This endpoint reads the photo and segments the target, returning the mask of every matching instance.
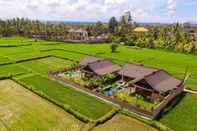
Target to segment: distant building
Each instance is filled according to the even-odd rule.
[[[132,20],[131,13],[132,12],[128,11],[124,13],[125,14],[120,17],[120,21],[123,23],[128,24],[132,23]]]
[[[80,29],[77,30],[71,29],[70,28],[69,33],[68,35],[69,39],[74,40],[88,40],[88,32],[86,30]]]
[[[38,39],[48,39],[48,36],[46,32],[42,32],[34,33],[32,32],[31,34],[33,38]]]
[[[197,43],[197,28],[191,27],[189,28],[185,28],[186,33],[187,33],[191,36],[193,37],[193,41],[196,45]]]

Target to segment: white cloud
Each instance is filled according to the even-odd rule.
[[[167,4],[169,5],[167,7],[172,14],[173,15],[175,15],[176,11],[176,0],[168,0]]]
[[[176,0],[142,0],[144,1],[138,0],[0,0],[0,18],[7,19],[5,18],[22,17],[26,17],[36,19],[64,20],[102,20],[106,21],[112,16],[120,16],[124,11],[128,10],[132,11],[132,13],[135,19],[141,21],[154,21],[154,19],[158,20],[167,21],[171,19],[171,16],[165,14],[171,14],[175,12],[176,6]],[[164,11],[158,11],[162,10]]]

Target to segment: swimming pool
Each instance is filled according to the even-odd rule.
[[[71,77],[80,77],[81,76],[79,71],[67,71],[65,74],[66,76]]]
[[[114,88],[110,87],[109,88],[105,88],[103,91],[108,94],[111,94],[112,96],[112,94],[120,91],[123,90],[123,87],[118,85]]]

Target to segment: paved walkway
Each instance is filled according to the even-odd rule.
[[[188,89],[184,89],[185,92],[197,95],[197,91],[190,90]]]

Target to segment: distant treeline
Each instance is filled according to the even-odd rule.
[[[179,52],[191,53],[196,52],[197,46],[194,42],[194,36],[190,35],[186,30],[185,27],[179,24],[174,24],[151,26],[145,26],[150,31],[143,33],[138,33],[133,31],[136,27],[141,26],[135,23],[126,23],[123,21],[117,21],[115,17],[112,17],[107,25],[107,23],[98,22],[93,24],[86,24],[74,25],[63,23],[57,23],[41,22],[41,21],[18,18],[7,20],[0,20],[0,36],[7,37],[15,35],[18,35],[27,37],[40,36],[41,39],[59,40],[64,41],[62,40],[68,39],[68,33],[71,28],[78,29],[80,28],[86,30],[90,36],[98,36],[103,34],[108,36],[108,42],[119,43],[129,46],[135,46],[143,48],[159,48],[173,50]]]
[[[0,20],[0,35],[7,37],[15,35],[19,35],[28,37],[32,37],[34,35],[47,35],[52,38],[52,37],[61,36],[65,35],[66,34],[68,30],[67,31],[67,26],[64,24],[54,24],[45,22],[41,22],[37,20],[32,20],[20,18],[15,18],[17,19],[4,20]]]
[[[197,49],[197,44],[195,44],[195,36],[190,34],[191,33],[187,30],[192,28],[188,25],[184,25],[177,23],[171,24],[167,24],[151,26],[146,26],[146,28],[150,31],[146,32],[134,32],[133,30],[141,25],[135,24],[136,23],[130,24],[125,24],[123,20],[123,22],[112,22],[110,23],[115,23],[111,34],[112,40],[116,42],[117,43],[121,43],[125,45],[131,46],[135,46],[145,48],[158,48],[171,50],[179,52],[190,53],[194,53]],[[111,21],[113,20],[114,21],[114,18],[112,18]]]

